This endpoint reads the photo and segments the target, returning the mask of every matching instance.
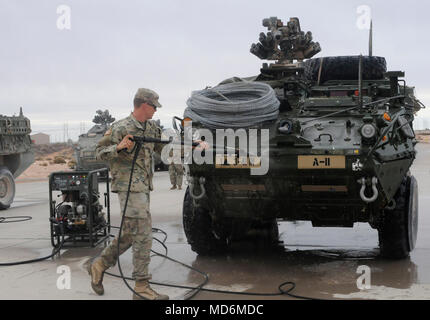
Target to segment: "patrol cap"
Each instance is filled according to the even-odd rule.
[[[135,96],[135,99],[140,99],[150,104],[151,104],[157,108],[161,108],[163,106],[158,102],[159,96],[155,91],[145,88],[139,88]]]

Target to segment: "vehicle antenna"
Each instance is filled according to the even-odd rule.
[[[370,21],[369,38],[369,56],[372,57],[373,55],[373,20]]]
[[[359,106],[362,107],[363,107],[363,97],[362,93],[363,81],[363,57],[364,56],[360,55],[359,64],[359,73],[358,78],[359,84],[358,82],[359,88]]]

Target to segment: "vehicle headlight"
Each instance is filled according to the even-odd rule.
[[[377,131],[376,130],[375,126],[371,124],[366,124],[362,126],[361,130],[361,134],[364,138],[369,139],[375,137]]]

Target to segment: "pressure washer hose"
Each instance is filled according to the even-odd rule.
[[[184,299],[187,300],[192,298],[200,291],[214,292],[228,294],[233,294],[253,296],[274,296],[287,295],[294,298],[309,300],[315,300],[314,298],[306,297],[292,294],[291,291],[295,289],[296,286],[294,282],[289,281],[281,283],[278,287],[279,292],[273,293],[259,293],[237,292],[202,288],[208,283],[209,279],[208,275],[204,272],[197,269],[184,263],[167,256],[167,247],[163,244],[166,250],[166,255],[150,250],[159,256],[181,265],[191,270],[201,274],[204,278],[204,281],[199,285],[195,287],[169,284],[150,281],[151,284],[155,284],[165,286],[186,289],[190,289],[191,291],[185,295]],[[122,270],[120,262],[120,242],[123,224],[128,202],[131,186],[134,168],[139,152],[142,146],[140,141],[135,141],[136,145],[134,149],[134,153],[127,192],[126,200],[122,214],[117,243],[118,243],[117,251],[118,257],[118,267],[120,274],[119,276],[108,272],[104,272],[112,276],[119,277],[123,280],[129,290],[144,300],[148,300],[137,292],[128,284],[127,280],[135,280],[129,277],[125,277]],[[286,290],[282,288],[287,285],[292,286]],[[164,233],[167,238],[167,234]]]
[[[278,287],[278,292],[272,293],[243,292],[229,291],[214,289],[203,288],[209,281],[209,276],[204,272],[182,262],[172,258],[167,255],[168,250],[165,242],[167,238],[167,235],[162,229],[152,228],[152,232],[158,232],[163,233],[165,237],[164,240],[153,238],[165,248],[165,254],[164,254],[151,250],[155,255],[162,257],[168,260],[181,265],[189,269],[202,275],[204,279],[198,286],[188,286],[175,284],[171,284],[160,282],[150,281],[150,284],[191,290],[184,295],[184,299],[186,300],[190,299],[201,291],[216,293],[241,295],[250,296],[277,296],[286,295],[293,298],[309,300],[317,300],[314,298],[306,297],[292,294],[291,292],[295,289],[296,286],[294,282],[289,281],[281,283]],[[134,167],[142,144],[136,140],[137,147],[135,149],[130,176],[124,209],[122,213],[120,227],[113,227],[119,229],[117,253],[118,255],[118,268],[121,275],[118,275],[105,271],[105,273],[111,276],[121,278],[124,282],[129,290],[146,301],[147,299],[139,294],[128,284],[127,280],[133,281],[134,279],[124,276],[120,262],[120,252],[119,245],[121,238],[122,229],[130,192]],[[6,263],[0,263],[0,266],[12,266],[33,263],[43,261],[53,257],[60,252],[65,242],[64,227],[62,221],[60,224],[59,222],[62,239],[60,243],[50,255],[36,259]],[[16,222],[31,220],[31,217],[14,217],[21,219]],[[6,221],[9,217],[0,218],[0,223],[6,223]],[[287,289],[283,288],[288,285],[291,287]]]

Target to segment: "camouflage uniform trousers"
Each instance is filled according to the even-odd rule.
[[[172,185],[182,186],[184,170],[183,169],[183,165],[181,164],[170,164],[169,167],[169,172],[170,180]]]
[[[151,216],[149,210],[149,193],[140,193],[130,192],[127,207],[126,215],[124,219],[120,242],[120,255],[132,247],[133,259],[133,264],[134,268],[132,276],[136,281],[148,280],[152,278],[149,273],[150,253],[152,246],[152,225]],[[106,267],[111,267],[116,264],[118,257],[118,237],[116,237],[108,247],[104,249],[101,255],[102,260]],[[121,215],[126,201],[127,192],[118,192],[118,196],[120,201]]]

